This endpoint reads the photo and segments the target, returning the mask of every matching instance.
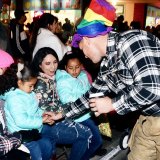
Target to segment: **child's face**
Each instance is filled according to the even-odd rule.
[[[41,65],[40,66],[40,67],[43,72],[44,73],[50,76],[54,76],[54,75],[56,71],[58,66],[58,62],[56,58],[51,54],[48,54],[43,60]]]
[[[22,80],[18,80],[18,88],[27,93],[31,93],[34,88],[35,83],[36,85],[37,79],[38,78],[33,78],[29,81],[23,82]]]
[[[72,59],[70,59],[65,67],[66,70],[72,77],[77,78],[81,71],[81,65],[80,61],[76,58]]]
[[[0,68],[0,75],[3,75],[7,68],[7,67],[3,68]]]

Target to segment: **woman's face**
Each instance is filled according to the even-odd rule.
[[[53,24],[49,24],[49,27],[48,27],[51,32],[54,33],[55,33],[58,26],[58,22],[53,22]]]
[[[44,73],[50,76],[54,76],[54,75],[56,71],[58,66],[58,62],[56,58],[51,54],[48,54],[43,60],[40,66],[41,69],[43,73]]]

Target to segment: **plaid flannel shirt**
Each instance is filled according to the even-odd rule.
[[[110,96],[113,92],[115,96],[112,99],[112,103],[114,108],[116,112],[123,115],[136,110],[141,110],[143,114],[148,115],[153,115],[160,114],[160,41],[156,37],[151,34],[141,30],[129,30],[129,31],[121,33],[110,32],[108,35],[106,52],[106,56],[102,60],[99,73],[96,79],[93,83],[90,91],[77,100],[66,107],[64,114],[64,116],[73,118],[76,114],[80,114],[90,107],[88,102],[90,93],[94,93],[103,92],[105,96]]]

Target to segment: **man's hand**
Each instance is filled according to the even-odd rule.
[[[113,106],[112,105],[112,99],[108,97],[104,97],[102,98],[92,98],[89,100],[90,106],[92,111],[94,112],[95,116],[98,116],[103,113],[108,113],[114,110]]]
[[[56,120],[54,121],[59,120],[63,118],[63,116],[61,112],[54,112],[53,116],[53,120]]]

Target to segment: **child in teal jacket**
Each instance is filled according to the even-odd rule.
[[[59,68],[56,73],[57,90],[58,94],[59,97],[62,103],[65,104],[69,102],[73,102],[76,100],[89,90],[90,86],[89,78],[88,77],[87,73],[83,68],[82,62],[81,58],[78,53],[67,52],[64,57],[60,63]],[[82,115],[76,119],[74,120],[90,128],[92,132],[93,136],[90,145],[89,149],[86,152],[85,157],[83,157],[83,160],[87,160],[93,156],[98,148],[102,145],[102,139],[98,128],[94,121],[93,121],[91,116],[91,112],[87,112]]]
[[[47,123],[50,124],[52,123],[47,114],[50,114],[47,112],[45,112],[38,107],[38,101],[34,92],[32,91],[37,80],[37,76],[33,73],[31,69],[27,67],[22,65],[22,69],[18,71],[16,76],[15,70],[16,72],[16,66],[15,68],[13,67],[12,77],[10,77],[10,86],[13,86],[12,87],[9,91],[5,93],[4,97],[3,97],[5,101],[5,108],[4,106],[6,116],[7,124],[7,126],[10,132],[13,133],[17,131],[21,133],[23,139],[23,136],[29,138],[24,138],[24,140],[23,144],[29,149],[31,157],[32,160],[50,160],[51,157],[53,152],[53,149],[50,141],[49,138],[40,135],[43,125],[43,123]]]

